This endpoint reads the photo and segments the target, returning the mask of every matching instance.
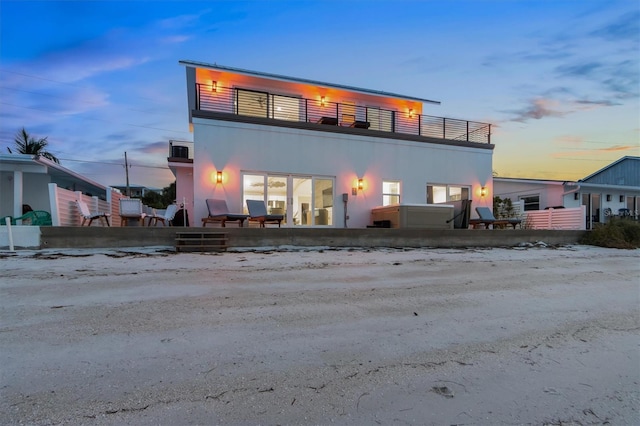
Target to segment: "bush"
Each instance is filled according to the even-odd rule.
[[[640,248],[640,223],[626,219],[613,219],[606,223],[588,232],[585,237],[581,240],[582,244],[594,245],[603,247],[629,249]]]

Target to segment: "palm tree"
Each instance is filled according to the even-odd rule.
[[[47,137],[43,138],[37,139],[29,135],[23,127],[22,130],[18,132],[14,140],[16,152],[22,154],[28,154],[42,156],[56,163],[60,163],[59,159],[45,149],[48,144]],[[7,147],[9,153],[12,153],[11,149]]]

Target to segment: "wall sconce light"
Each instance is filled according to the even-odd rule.
[[[221,184],[223,181],[223,176],[222,171],[217,171],[216,174],[216,183]]]
[[[217,92],[217,81],[212,81],[211,84],[211,91],[213,92]]]
[[[579,193],[575,192],[577,193],[574,193],[574,200],[578,200],[579,198]]]
[[[619,201],[620,203],[624,202],[624,197],[625,199],[624,195],[620,195],[619,197]]]
[[[409,109],[409,113],[408,111],[409,118],[413,118],[414,116],[414,111],[413,109]]]
[[[327,106],[326,105],[325,96],[321,96],[320,101],[320,105],[323,107]]]
[[[357,196],[358,192],[363,190],[364,188],[364,182],[362,178],[359,178],[355,183],[355,184],[352,189],[352,195]]]
[[[483,186],[482,188],[481,186],[480,192],[480,196],[482,197],[486,197],[488,193],[488,192],[487,188]]]
[[[612,197],[611,194],[607,194],[606,196],[606,200],[609,201],[611,201]]]

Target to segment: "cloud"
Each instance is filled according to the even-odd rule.
[[[608,41],[613,41],[630,40],[636,42],[636,43],[640,41],[640,11],[634,11],[623,14],[614,21],[600,28],[591,32],[590,35],[602,38]]]
[[[556,109],[559,105],[557,101],[545,98],[537,98],[529,101],[529,105],[519,110],[508,111],[516,115],[511,121],[521,122],[525,122],[531,119],[538,120],[547,117],[563,117],[567,113]]]
[[[169,145],[167,141],[158,141],[160,142],[148,143],[143,145],[138,148],[137,151],[142,153],[151,154],[163,154],[168,155],[168,149]]]
[[[630,151],[634,151],[638,150],[638,147],[633,145],[615,145],[615,146],[593,149],[587,149],[567,151],[561,151],[551,154],[551,158],[563,158],[586,157],[601,156],[608,153],[612,153]]]

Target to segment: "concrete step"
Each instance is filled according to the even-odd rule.
[[[176,248],[176,252],[195,252],[226,251],[228,246],[228,238],[226,233],[216,232],[177,232],[175,240]]]

